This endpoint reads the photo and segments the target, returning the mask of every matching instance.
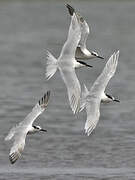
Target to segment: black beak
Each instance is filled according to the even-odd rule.
[[[80,62],[79,63],[88,67],[92,67],[90,68],[94,67],[88,64],[83,61],[76,60],[78,61],[76,62]]]
[[[94,67],[88,64],[85,64],[86,66],[91,68]]]
[[[47,130],[43,129],[42,129],[39,131],[47,132]]]
[[[116,99],[113,100],[116,102],[120,102],[120,100]]]
[[[100,56],[96,56],[97,58],[104,59],[104,57]]]

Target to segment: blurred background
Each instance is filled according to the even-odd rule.
[[[130,180],[134,179],[135,151],[135,116],[134,112],[135,106],[135,69],[135,5],[135,1],[92,1],[88,0],[60,1],[55,0],[47,1],[0,1],[0,179],[21,180],[39,179],[62,180],[81,180],[90,179],[99,180],[103,179],[112,180]],[[94,66],[92,69],[84,68],[75,70],[82,86],[84,82],[89,88],[101,72],[111,54],[115,51],[120,50],[119,64],[115,75],[109,83],[106,92],[120,99],[122,103],[112,103],[105,105],[101,104],[101,116],[98,125],[93,133],[89,138],[85,135],[83,130],[86,118],[85,110],[74,117],[69,105],[65,86],[58,71],[53,78],[46,82],[45,77],[46,50],[49,50],[55,57],[59,56],[62,47],[66,39],[70,22],[70,17],[65,6],[67,2],[76,9],[86,20],[90,27],[90,33],[87,42],[87,47],[91,50],[95,50],[101,55],[105,57],[105,60],[94,59],[86,62]],[[17,161],[15,165],[10,165],[8,154],[12,144],[4,142],[4,138],[8,132],[10,128],[25,118],[39,99],[49,88],[51,91],[51,96],[49,104],[46,111],[37,119],[37,123],[49,131],[45,134],[36,134],[28,137],[26,141],[26,145],[23,153],[21,159]]]

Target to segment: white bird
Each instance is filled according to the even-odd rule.
[[[105,59],[97,53],[98,52],[92,51],[90,52],[86,47],[86,43],[89,33],[90,29],[89,31],[89,27],[87,23],[84,19],[79,13],[75,12],[75,9],[71,6],[68,4],[66,4],[66,6],[68,9],[69,13],[71,16],[72,18],[73,14],[73,13],[77,13],[76,14],[80,20],[81,30],[81,38],[78,45],[76,49],[76,53],[75,55],[76,59],[91,59],[96,58]]]
[[[75,72],[75,67],[78,66],[79,66],[79,64],[75,59],[75,54],[76,48],[80,40],[81,36],[80,24],[79,23],[75,13],[74,13],[71,19],[71,23],[70,25],[67,39],[61,51],[60,55],[57,60],[48,50],[47,55],[48,55],[47,59],[46,74],[46,78],[49,79],[54,75],[57,69],[59,69],[61,76],[67,88],[68,96],[68,97],[72,111],[76,114],[79,110],[80,106],[80,99],[81,89],[80,84]]]
[[[27,133],[28,134],[32,134],[41,131],[45,132],[48,130],[43,129],[39,126],[33,125],[34,120],[45,110],[48,104],[48,102],[50,95],[50,91],[47,91],[47,93],[39,101],[34,107],[30,113],[28,114],[24,120],[10,130],[8,134],[5,138],[6,141],[8,141],[14,138],[14,142],[12,147],[11,148],[9,155],[9,159],[11,163],[11,164],[15,163],[18,158],[20,157],[25,145],[25,141]]]
[[[107,93],[103,92],[101,98],[101,103],[109,103],[114,101],[115,102],[120,102],[120,100],[115,98],[115,97]],[[82,92],[80,104],[80,111],[82,111],[83,110],[85,106],[86,98],[89,94],[89,91],[87,87],[86,86],[85,84],[84,86],[84,91]]]
[[[107,85],[109,81],[113,76],[116,70],[117,65],[118,63],[119,51],[116,53],[115,53],[110,57],[103,70],[99,77],[97,78],[90,90],[91,91],[86,90],[88,91],[87,94],[83,100],[83,109],[84,107],[86,108],[87,118],[85,125],[85,133],[89,136],[91,133],[95,128],[99,120],[100,114],[100,103],[102,99],[106,96],[104,92]],[[113,97],[112,97],[109,94],[108,98],[113,101]],[[118,102],[120,100],[114,100]],[[82,110],[82,107],[81,108]]]

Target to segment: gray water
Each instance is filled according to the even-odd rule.
[[[81,84],[84,83],[89,86],[101,72],[109,56],[116,50],[120,49],[120,56],[117,71],[107,88],[107,92],[121,99],[121,104],[115,103],[101,106],[101,115],[100,120],[93,134],[89,137],[85,136],[83,129],[86,118],[85,110],[76,116],[73,115],[69,106],[66,89],[58,71],[50,81],[45,81],[45,49],[49,50],[57,57],[66,38],[70,21],[70,18],[64,5],[67,1],[58,1],[18,2],[16,1],[12,3],[8,2],[0,2],[0,180],[31,180],[35,179],[64,180],[83,180],[87,179],[102,180],[131,180],[135,179],[135,101],[135,39],[135,2],[107,2],[75,1],[71,3],[84,16],[91,27],[91,33],[87,42],[89,49],[96,50],[105,57],[105,61],[96,59],[88,62],[93,65],[93,69],[80,69],[76,71]],[[39,124],[48,130],[47,134],[39,133],[27,138],[25,148],[21,158],[14,165],[10,165],[8,154],[12,144],[4,142],[4,137],[12,126],[24,119],[38,100],[48,89],[51,89],[51,96],[49,104],[46,111],[39,117],[35,124]]]

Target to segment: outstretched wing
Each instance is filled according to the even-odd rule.
[[[96,94],[94,95],[99,96],[104,92],[107,85],[109,81],[113,76],[115,73],[117,67],[119,54],[119,51],[116,52],[118,53],[114,53],[109,59],[104,68],[102,72],[96,80],[93,85],[90,91],[91,91],[91,94]]]
[[[86,43],[89,33],[90,29],[89,31],[89,27],[86,21],[81,17],[80,16],[81,28],[81,38],[79,42],[79,46],[83,48],[86,48]]]
[[[87,135],[90,135],[91,133],[95,128],[99,120],[100,114],[100,109],[101,95],[104,91],[109,81],[114,74],[116,70],[117,64],[118,63],[119,51],[118,52],[113,54],[110,58],[106,64],[105,68],[104,69],[100,75],[97,79],[92,87],[88,96],[87,95],[86,105],[87,119],[85,125],[85,133],[87,133]]]
[[[15,127],[11,128],[11,129],[8,134],[5,138],[5,141],[8,141],[12,139],[15,133],[18,126],[17,124]]]
[[[27,134],[29,130],[29,128],[37,117],[46,109],[50,95],[50,91],[47,91],[47,92],[39,101],[32,110],[32,112],[28,114],[28,116],[21,122],[15,127],[12,128],[9,133],[5,139],[6,140],[10,140],[13,136],[14,138],[14,142],[12,147],[10,151],[9,157],[10,161],[12,164],[16,162],[16,160],[20,157],[25,145],[25,139]]]
[[[67,4],[66,5],[66,6],[68,9],[70,15],[73,16],[74,12],[75,13],[79,20],[81,29],[81,37],[79,43],[79,47],[80,47],[85,48],[86,46],[86,41],[88,37],[89,33],[89,27],[85,19],[77,12],[75,10],[71,5]],[[79,48],[77,49],[77,53],[81,54],[82,55],[81,49]]]
[[[100,100],[97,98],[93,96],[88,96],[87,98],[86,107],[87,119],[85,124],[85,128],[83,129],[85,129],[85,133],[89,136],[93,130],[94,130],[99,120],[100,114]]]
[[[86,104],[87,96],[89,95],[89,91],[84,83],[84,89],[81,94],[80,107],[80,111],[79,109],[80,112],[85,108]]]
[[[43,112],[46,108],[48,104],[50,95],[50,91],[47,91],[46,95],[45,93],[44,95],[34,107],[31,112],[32,113],[29,113],[26,117],[20,124],[26,126],[32,125],[32,124],[37,117],[42,113],[43,113]]]
[[[74,113],[77,113],[79,111],[80,105],[80,97],[81,89],[79,81],[75,73],[75,72],[74,68],[70,67],[72,68],[68,68],[60,69],[60,71],[61,75],[66,85],[68,93],[68,96],[71,108]]]
[[[19,130],[21,131],[17,131],[14,136],[14,140],[15,139],[12,147],[9,154],[9,159],[12,165],[13,164],[14,164],[18,158],[20,158],[22,152],[24,148],[25,144],[26,135],[27,135],[25,127],[23,127]]]
[[[61,52],[60,57],[62,57],[62,61],[68,61],[66,62],[71,61],[72,63],[72,58],[75,58],[75,53],[76,49],[81,37],[81,30],[80,25],[77,18],[76,14],[74,13],[72,17],[71,16],[71,21],[70,25],[67,39],[63,47]]]
[[[28,114],[24,120],[10,130],[8,134],[5,138],[6,141],[10,140],[11,139],[12,139],[16,132],[17,130],[18,132],[18,128],[24,125],[25,127],[31,125],[38,116],[44,111],[47,106],[49,99],[50,95],[50,91],[47,91],[47,92],[39,101],[34,107],[30,113]]]
[[[73,13],[73,15],[71,18],[71,23],[69,29],[67,40],[64,45],[61,52],[59,59],[59,69],[62,77],[67,88],[68,94],[68,96],[70,103],[71,108],[74,113],[78,112],[80,102],[80,94],[81,90],[79,81],[75,73],[74,66],[75,58],[75,54],[76,48],[79,42],[81,36],[81,32],[79,23],[75,13]]]

